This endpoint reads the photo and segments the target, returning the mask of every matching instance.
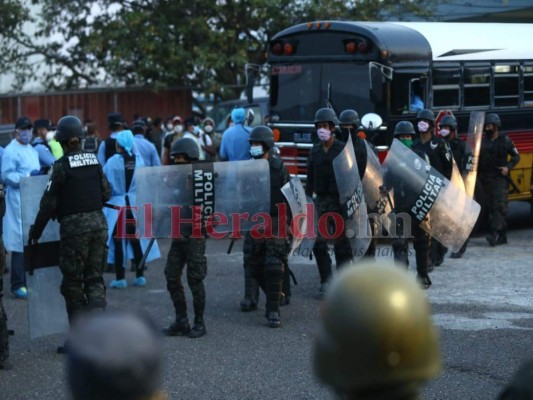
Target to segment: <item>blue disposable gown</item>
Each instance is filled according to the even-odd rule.
[[[6,194],[6,212],[3,221],[3,235],[5,247],[8,251],[23,252],[22,222],[21,217],[20,179],[24,177],[29,177],[32,171],[39,171],[40,167],[38,152],[29,144],[24,145],[13,139],[10,144],[6,147],[2,157],[1,175],[4,183]]]
[[[126,206],[126,194],[128,195],[130,205],[135,207],[136,201],[135,189],[136,191],[135,172],[128,191],[126,192],[126,184],[124,160],[123,156],[119,154],[114,154],[106,163],[103,169],[112,189],[112,196],[108,203],[118,206]],[[108,257],[108,263],[114,264],[115,254],[114,243],[112,235],[118,218],[118,210],[105,207],[104,214],[108,223],[108,244],[109,248]],[[124,265],[127,261],[134,258],[133,249],[129,241],[123,240]],[[157,242],[154,243],[145,261],[149,262],[161,257]],[[145,166],[141,156],[136,155],[136,161],[135,170]],[[150,240],[145,238],[140,239],[141,248],[144,254]],[[137,213],[133,211],[135,218]]]

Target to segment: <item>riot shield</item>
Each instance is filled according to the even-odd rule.
[[[460,191],[465,192],[465,184],[463,180],[463,178],[456,163],[454,158],[452,156],[452,166],[451,183],[457,187]]]
[[[69,329],[69,323],[64,299],[60,292],[60,287],[62,279],[62,275],[59,269],[59,225],[57,221],[49,221],[37,245],[26,245],[24,249],[25,263],[31,269],[27,275],[29,328],[31,339],[59,333],[67,333]],[[48,182],[48,176],[36,176],[38,177],[23,178],[20,183],[21,201],[21,211],[23,238],[24,243],[28,243],[29,228],[34,222],[38,212],[41,198]]]
[[[394,200],[396,213],[408,213],[415,223],[419,225],[427,232],[445,246],[451,248],[453,252],[457,252],[469,236],[479,215],[480,209],[479,204],[469,197],[444,177],[424,160],[395,138],[384,163],[384,182],[388,188],[393,187],[395,195]]]
[[[269,165],[266,160],[251,160],[245,161],[206,163],[199,163],[158,167],[141,168],[136,171],[137,197],[137,205],[140,216],[138,220],[141,237],[178,237],[191,234],[198,235],[200,229],[209,236],[215,237],[230,232],[236,234],[240,231],[248,231],[261,221],[260,215],[268,215],[270,210],[270,178]]]
[[[302,246],[302,242],[307,239],[305,248],[311,247],[308,251],[311,251],[314,244],[315,233],[311,227],[315,219],[313,215],[308,215],[315,212],[313,202],[308,203],[304,189],[299,178],[295,176],[283,186],[281,190],[287,201],[291,210],[292,220],[290,225],[292,234],[292,241],[290,255],[300,254],[305,256]],[[308,231],[308,221],[310,225]],[[308,256],[310,252],[305,252]]]
[[[467,195],[473,199],[477,176],[477,172],[483,131],[485,115],[485,112],[481,111],[476,111],[471,113],[467,137],[466,141],[467,147],[467,152],[468,156],[464,172],[464,182]]]
[[[370,243],[371,237],[367,211],[362,184],[360,179],[351,137],[350,136],[343,150],[333,161],[333,165],[337,186],[339,193],[339,198],[345,224],[345,228],[346,236],[349,238],[352,249],[352,257],[354,262],[358,261],[366,252]]]

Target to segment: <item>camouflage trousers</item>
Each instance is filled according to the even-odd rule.
[[[287,253],[287,242],[285,238],[269,238],[255,239],[251,237],[250,233],[247,233],[244,240],[243,249],[243,267],[245,271],[245,277],[248,272],[254,280],[255,279],[264,292],[267,300],[266,305],[267,311],[279,311],[279,306],[281,297],[284,274],[284,263]]]
[[[68,316],[71,323],[79,313],[90,309],[106,307],[106,296],[103,276],[104,266],[107,262],[107,230],[97,230],[73,236],[62,237],[60,248],[60,267],[63,277],[61,287],[61,292],[65,299]]]
[[[4,309],[2,301],[3,293],[3,278],[6,262],[5,253],[5,249],[3,241],[0,234],[0,366],[3,361],[9,357],[9,343],[8,338],[7,319],[7,315]]]
[[[167,287],[174,305],[177,319],[187,316],[187,308],[184,288],[181,279],[184,267],[187,265],[187,281],[193,297],[193,306],[195,318],[202,318],[205,310],[205,301],[206,295],[203,281],[207,274],[207,260],[205,256],[206,242],[204,238],[199,239],[195,238],[173,239],[169,252],[165,268],[165,275],[167,283]]]
[[[415,251],[416,267],[418,275],[422,277],[428,276],[429,260],[429,255],[431,243],[431,236],[427,233],[418,225],[406,221],[402,218],[396,218],[396,236],[392,242],[394,261],[398,263],[403,264],[408,268],[409,262],[408,256],[409,250],[408,243],[407,230],[404,224],[411,224],[411,232],[413,239],[413,246]]]
[[[492,177],[484,177],[481,181],[485,195],[487,209],[489,217],[491,231],[501,231],[505,230],[507,225],[506,220],[508,209],[508,204],[509,184],[503,177],[497,176]]]

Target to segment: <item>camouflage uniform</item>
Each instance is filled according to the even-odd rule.
[[[61,287],[61,293],[65,299],[68,316],[71,323],[78,314],[86,309],[105,308],[106,304],[105,295],[105,284],[102,276],[107,257],[106,245],[107,239],[107,223],[101,209],[103,203],[109,200],[111,196],[111,188],[99,164],[91,166],[94,174],[89,189],[94,192],[99,204],[86,206],[93,209],[61,216],[61,207],[71,206],[71,202],[76,202],[76,193],[70,193],[64,190],[64,186],[73,181],[68,172],[68,157],[81,153],[73,152],[65,155],[54,164],[47,189],[44,193],[40,205],[40,210],[30,231],[30,238],[39,238],[49,219],[58,216],[60,224],[60,235],[61,239],[59,267],[63,275]]]
[[[165,268],[165,275],[167,282],[167,288],[169,292],[175,308],[177,322],[187,317],[187,309],[184,288],[181,281],[182,271],[187,263],[187,281],[193,297],[193,305],[195,316],[195,320],[202,320],[205,308],[205,289],[203,281],[207,274],[207,260],[205,256],[206,241],[205,238],[182,238],[173,240],[169,251]]]
[[[3,369],[5,360],[9,357],[9,344],[8,339],[7,316],[2,303],[3,289],[3,278],[6,262],[5,253],[5,249],[2,237],[2,227],[0,223],[0,369]],[[5,213],[5,199],[3,191],[3,187],[0,183],[0,217],[3,217]]]

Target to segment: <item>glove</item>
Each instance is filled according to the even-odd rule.
[[[387,190],[386,186],[382,185],[380,186],[379,187],[380,195],[385,196],[388,194],[388,190]]]
[[[41,175],[40,171],[38,170],[33,170],[30,172],[30,176],[36,176]]]
[[[29,236],[28,244],[33,245],[33,244],[37,244],[39,239],[41,235],[41,233],[37,232],[33,224],[30,227],[29,233],[28,237]]]

